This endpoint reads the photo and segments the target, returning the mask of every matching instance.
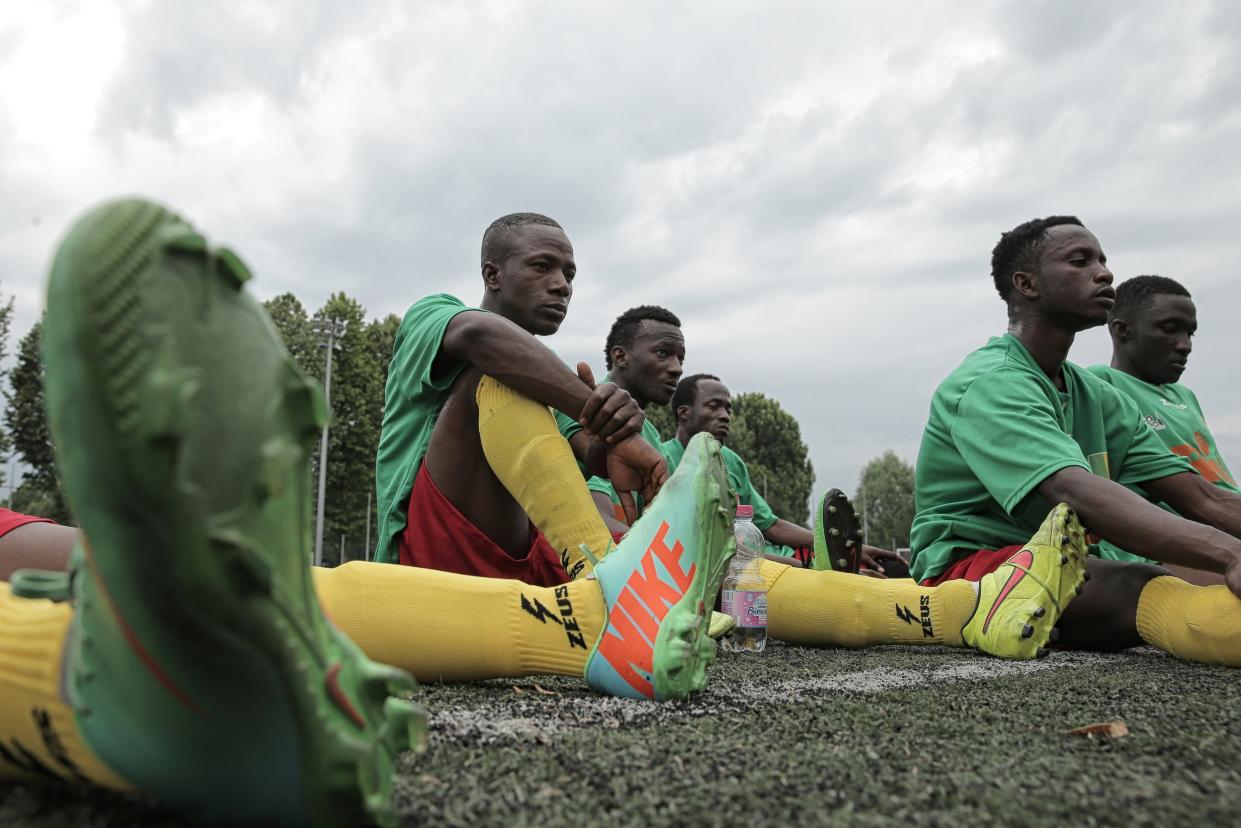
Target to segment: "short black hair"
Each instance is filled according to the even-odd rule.
[[[1039,219],[1029,220],[1004,233],[993,249],[991,261],[992,275],[996,289],[1002,299],[1008,302],[1012,289],[1012,277],[1015,272],[1030,272],[1037,269],[1039,256],[1049,228],[1062,225],[1085,226],[1075,215],[1058,215]]]
[[[1117,286],[1114,304],[1109,315],[1110,320],[1121,316],[1128,312],[1140,310],[1150,303],[1156,295],[1173,295],[1191,298],[1189,291],[1182,285],[1173,279],[1157,275],[1140,275],[1131,278]]]
[[[631,347],[643,320],[649,320],[667,323],[680,328],[682,323],[677,316],[663,307],[651,305],[643,305],[626,310],[615,320],[608,334],[605,345],[605,364],[608,369],[613,368],[611,350],[618,345],[627,349]]]
[[[674,415],[681,405],[693,405],[696,400],[698,384],[704,380],[722,381],[718,376],[705,373],[700,373],[681,378],[670,402],[670,407]]]
[[[492,222],[485,231],[482,239],[480,266],[488,261],[498,264],[508,257],[511,245],[510,240],[513,229],[531,225],[548,226],[563,230],[558,222],[542,214],[525,212],[505,215]]]

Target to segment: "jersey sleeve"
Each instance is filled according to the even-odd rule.
[[[752,506],[753,512],[753,523],[760,531],[764,531],[776,522],[776,518],[769,505],[765,500],[754,488],[749,473],[747,464],[738,455],[732,464],[730,479],[736,489],[740,504]]]
[[[465,361],[437,360],[447,326],[461,312],[486,312],[468,307],[455,297],[445,294],[437,294],[423,298],[410,307],[401,323],[388,372],[389,377],[395,379],[393,390],[411,400],[424,388],[443,390],[449,388],[466,365]]]
[[[1108,451],[1111,457],[1120,459],[1120,467],[1113,472],[1115,481],[1129,488],[1140,487],[1143,482],[1194,470],[1186,459],[1171,452],[1155,431],[1146,421],[1135,402],[1126,394],[1112,386],[1107,386],[1102,401],[1107,432]]]
[[[1016,372],[998,371],[977,378],[962,396],[951,429],[951,440],[969,469],[996,502],[1010,515],[1039,484],[1053,473],[1067,467],[1080,467],[1089,471],[1090,467],[1080,447],[1064,429],[1045,392],[1036,383]]]

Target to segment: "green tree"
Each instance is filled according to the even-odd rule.
[[[44,409],[44,366],[41,355],[42,319],[19,342],[16,360],[11,372],[5,420],[13,448],[20,454],[27,467],[20,485],[13,493],[9,503],[14,510],[49,518],[70,525],[73,521],[64,499],[55,465],[54,451]]]
[[[342,534],[346,556],[350,559],[363,557],[369,519],[367,503],[374,493],[374,467],[383,409],[384,391],[384,361],[380,358],[387,330],[384,322],[366,324],[361,304],[341,293],[332,296],[315,315],[315,320],[344,322],[346,332],[338,339],[339,349],[334,352],[330,403],[332,416],[329,434],[324,527],[324,563],[338,563]],[[321,380],[324,367],[321,363],[312,374]]]
[[[645,415],[648,421],[655,425],[662,439],[666,441],[676,435],[677,427],[675,416],[670,406],[650,404],[645,410]]]
[[[798,421],[775,401],[760,393],[751,392],[734,396],[732,421],[728,445],[746,461],[753,484],[769,503],[777,516],[802,525],[807,525],[809,514],[808,504],[815,478],[807,447],[801,438]]]
[[[860,475],[857,495],[853,501],[858,510],[859,518],[868,529],[868,542],[876,546],[901,548],[909,546],[911,527],[915,513],[914,500],[914,469],[890,449],[866,464]]]
[[[264,307],[281,336],[285,346],[299,368],[308,374],[321,377],[324,356],[312,327],[311,321],[304,307],[292,293],[284,293],[263,303]]]

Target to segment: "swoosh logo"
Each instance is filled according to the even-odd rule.
[[[1023,548],[1005,563],[1012,563],[1022,568],[1014,568],[1008,580],[1000,591],[993,603],[982,627],[982,632],[985,634],[994,615],[1001,604],[1027,574],[1026,570],[1033,565],[1034,557],[1032,551]]]

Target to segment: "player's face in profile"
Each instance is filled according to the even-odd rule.
[[[504,315],[534,335],[550,335],[556,332],[567,315],[576,269],[572,246],[562,229],[541,225],[525,225],[513,229],[509,254],[498,266],[497,279]]]
[[[1185,369],[1188,357],[1192,350],[1192,339],[1197,329],[1196,307],[1189,297],[1163,294],[1152,297],[1150,302],[1135,313],[1127,328],[1130,338],[1125,344],[1127,355],[1144,380],[1156,384],[1177,383]]]
[[[708,432],[722,443],[726,441],[730,428],[732,409],[730,392],[722,382],[705,379],[698,381],[694,403],[689,408],[689,432],[694,434],[704,431]]]
[[[1077,225],[1060,225],[1048,229],[1041,253],[1039,277],[1040,301],[1048,314],[1067,323],[1076,331],[1105,324],[1116,293],[1112,286],[1113,276],[1106,263],[1107,259],[1098,241],[1090,231]]]
[[[641,322],[631,347],[627,348],[623,360],[627,384],[641,399],[660,405],[667,405],[683,372],[682,367],[686,352],[684,338],[680,328],[667,322],[648,319]]]

